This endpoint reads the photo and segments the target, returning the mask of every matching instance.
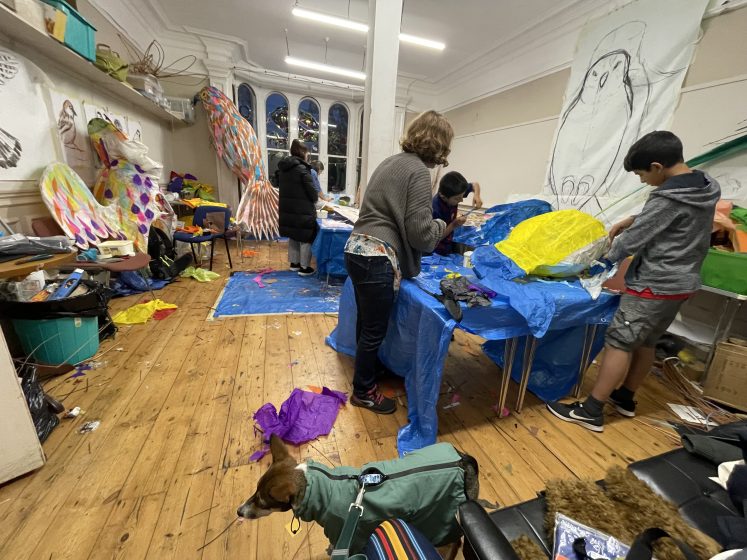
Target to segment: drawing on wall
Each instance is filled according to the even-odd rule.
[[[36,179],[44,166],[50,161],[56,158],[56,154],[52,136],[50,132],[47,112],[39,109],[46,106],[38,84],[43,75],[39,69],[22,57],[6,49],[0,49],[0,179],[7,181]],[[28,146],[33,146],[33,150],[29,150]]]
[[[620,205],[618,201],[641,191],[639,181],[623,170],[623,159],[630,145],[648,131],[667,128],[675,108],[683,79],[691,59],[701,20],[708,0],[698,0],[683,4],[675,0],[640,0],[590,23],[582,30],[572,65],[564,103],[553,143],[543,193],[552,196],[555,208],[578,208],[609,222],[611,218],[605,211],[614,205],[616,211],[626,211],[632,200]]]
[[[611,31],[597,45],[580,85],[562,116],[550,164],[550,186],[554,194],[567,199],[570,205],[580,207],[604,188],[622,149],[624,140],[638,136],[642,117],[645,113],[650,87],[644,66],[640,60],[640,47],[646,28],[645,22],[633,21]]]
[[[129,117],[127,119],[127,134],[129,139],[138,142],[143,142],[142,133],[142,123],[138,120],[133,119]]]
[[[16,166],[21,156],[22,152],[21,144],[18,139],[4,129],[0,128],[0,167],[6,169]],[[0,56],[0,86],[4,86],[8,82],[14,78],[18,72],[19,66],[19,62],[10,55],[3,52]]]

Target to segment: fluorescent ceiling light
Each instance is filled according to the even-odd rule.
[[[368,31],[368,25],[366,24],[317,12],[306,10],[295,6],[292,11],[293,15],[306,19],[353,30],[365,33]]]
[[[287,56],[284,61],[290,65],[306,68],[343,76],[360,80],[365,80],[366,74],[362,72],[351,70],[330,65],[296,58],[295,57]]]
[[[367,24],[362,23],[347,19],[312,11],[297,7],[292,8],[292,15],[306,19],[339,27],[367,33],[369,28]],[[445,45],[443,42],[427,39],[403,33],[399,33],[399,40],[402,42],[413,44],[438,50],[445,50]]]
[[[403,33],[399,33],[399,38],[401,42],[409,43],[438,50],[444,50],[445,44],[442,42],[431,40]]]

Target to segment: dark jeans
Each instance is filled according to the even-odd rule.
[[[383,368],[378,358],[378,351],[385,337],[394,301],[394,270],[387,256],[369,257],[345,253],[345,259],[347,271],[354,287],[357,310],[356,336],[357,346],[353,386],[355,395],[362,395],[375,386],[377,373]]]

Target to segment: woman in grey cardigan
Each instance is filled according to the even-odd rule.
[[[428,169],[440,164],[448,165],[447,159],[454,131],[445,116],[433,111],[427,111],[416,118],[410,125],[401,143],[403,152],[386,159],[377,167],[368,183],[358,220],[345,249],[346,267],[354,287],[357,307],[357,347],[351,404],[369,409],[380,414],[392,414],[396,409],[395,401],[383,396],[377,389],[376,378],[384,369],[378,358],[378,351],[385,337],[390,316],[401,278],[410,278],[419,275],[421,253],[431,253],[444,234],[446,226],[442,220],[432,218],[431,178]]]

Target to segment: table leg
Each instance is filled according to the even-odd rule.
[[[702,385],[705,382],[718,345],[718,343],[728,339],[733,323],[741,308],[743,302],[740,300],[734,300],[727,297],[714,332],[714,339],[706,361],[704,373],[700,381]]]
[[[528,382],[531,372],[532,366],[537,344],[537,339],[531,334],[526,336],[525,348],[522,367],[522,375],[519,386],[519,392],[516,407],[516,411],[520,413],[523,407],[527,389]]]
[[[579,367],[579,374],[577,383],[574,387],[573,394],[574,398],[579,398],[582,390],[584,381],[589,365],[591,352],[598,327],[595,323],[594,325],[586,325],[584,340]]]
[[[508,389],[511,377],[511,374],[518,340],[517,336],[506,340],[504,352],[504,366],[502,370],[498,404],[498,414],[500,418],[504,416],[503,412],[506,404]]]

